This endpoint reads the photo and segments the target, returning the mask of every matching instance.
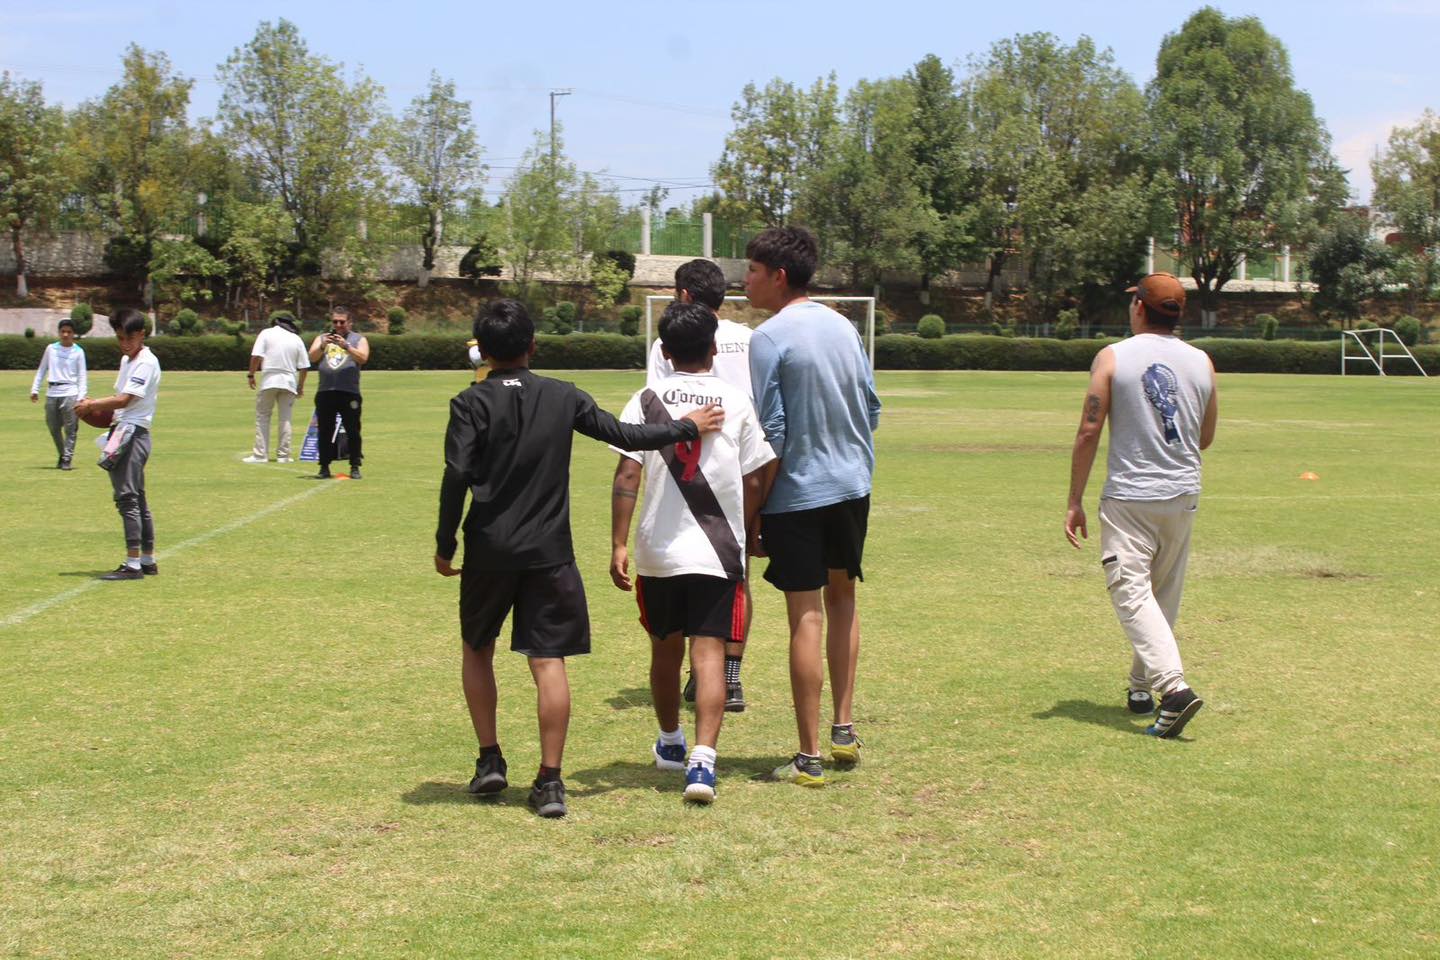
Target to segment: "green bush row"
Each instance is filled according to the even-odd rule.
[[[894,334],[876,338],[876,366],[880,369],[940,370],[947,369],[1087,371],[1097,351],[1115,340],[1097,339],[1060,340],[963,334],[931,339]],[[1221,373],[1292,373],[1327,374],[1339,372],[1339,342],[1202,338],[1190,342],[1209,354]],[[535,367],[541,369],[641,369],[645,361],[643,337],[612,334],[538,335]],[[462,369],[469,367],[464,337],[451,334],[412,334],[401,336],[372,338],[371,370]],[[241,370],[247,366],[252,339],[213,335],[190,337],[159,336],[148,341],[165,369],[177,370]],[[0,369],[35,369],[48,339],[0,335]],[[116,340],[106,337],[83,340],[91,369],[117,369],[120,357]],[[1431,375],[1440,375],[1440,345],[1422,345],[1411,350]],[[1387,370],[1400,374],[1414,372],[1407,362],[1387,362]]]

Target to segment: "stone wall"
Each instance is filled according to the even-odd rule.
[[[24,237],[26,253],[31,265],[30,276],[37,277],[85,278],[101,276],[107,272],[102,255],[109,237],[102,233],[83,231],[61,231],[51,235],[28,235]],[[0,246],[0,276],[14,276],[17,270],[12,244],[7,232]]]

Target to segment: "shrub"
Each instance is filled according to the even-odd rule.
[[[404,333],[407,316],[405,309],[397,305],[390,307],[387,311],[387,332],[391,335],[400,335]]]
[[[1414,346],[1420,342],[1422,334],[1422,326],[1419,320],[1415,316],[1405,315],[1396,320],[1392,329],[1405,345]]]
[[[34,329],[30,327],[26,327],[23,335],[25,339],[34,339],[36,335]]]
[[[601,255],[616,264],[619,269],[625,274],[627,281],[633,279],[636,267],[636,256],[628,251],[620,250],[607,250]]]
[[[620,317],[619,330],[622,335],[629,336],[635,336],[639,331],[640,320],[643,315],[643,309],[636,305],[631,305],[622,308],[619,313]]]
[[[560,301],[555,306],[555,317],[559,322],[573,326],[577,320],[578,314],[578,310],[576,304],[570,301]]]
[[[1273,341],[1278,331],[1279,323],[1277,319],[1274,315],[1267,313],[1263,313],[1255,316],[1255,322],[1260,335],[1261,339],[1268,341]]]
[[[499,276],[502,271],[499,254],[494,245],[482,234],[462,257],[458,267],[458,275],[477,284],[484,279]]]
[[[1055,335],[1058,339],[1065,340],[1073,339],[1078,331],[1079,323],[1079,310],[1071,308],[1059,312],[1055,326]]]
[[[82,302],[76,304],[70,312],[70,318],[74,324],[77,336],[83,336],[90,332],[93,325],[94,310],[88,303]]]
[[[945,324],[943,318],[935,314],[927,314],[920,319],[916,329],[919,336],[925,339],[938,339],[943,337],[945,333]]]
[[[1377,325],[1375,322],[1368,319],[1361,319],[1355,323],[1355,329],[1360,330],[1376,329]]]
[[[198,315],[193,309],[185,308],[177,312],[170,322],[168,329],[173,335],[187,336],[200,334],[202,325]]]

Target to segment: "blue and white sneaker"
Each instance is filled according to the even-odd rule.
[[[652,749],[656,767],[662,770],[684,771],[686,767],[685,763],[688,752],[685,742],[673,745],[664,745],[658,737]]]
[[[685,801],[703,805],[707,805],[713,802],[716,792],[716,776],[713,770],[700,763],[693,763],[686,772],[686,784],[684,792]]]

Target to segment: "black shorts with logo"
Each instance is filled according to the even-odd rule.
[[[511,650],[529,657],[554,658],[589,654],[591,645],[587,603],[580,574],[573,560],[565,564],[537,570],[512,572],[474,570],[466,565],[462,570],[459,608],[462,639],[473,649],[480,650],[495,642],[507,616],[513,611]]]
[[[863,580],[862,559],[867,532],[870,497],[866,496],[814,509],[761,515],[761,534],[764,547],[770,559],[764,578],[780,590],[790,592],[820,589],[827,584],[829,570],[845,570],[850,578]]]
[[[637,577],[636,598],[642,626],[654,637],[661,638],[677,632],[689,637],[715,637],[731,642],[743,642],[746,607],[745,582],[713,576],[689,574],[670,577]]]

